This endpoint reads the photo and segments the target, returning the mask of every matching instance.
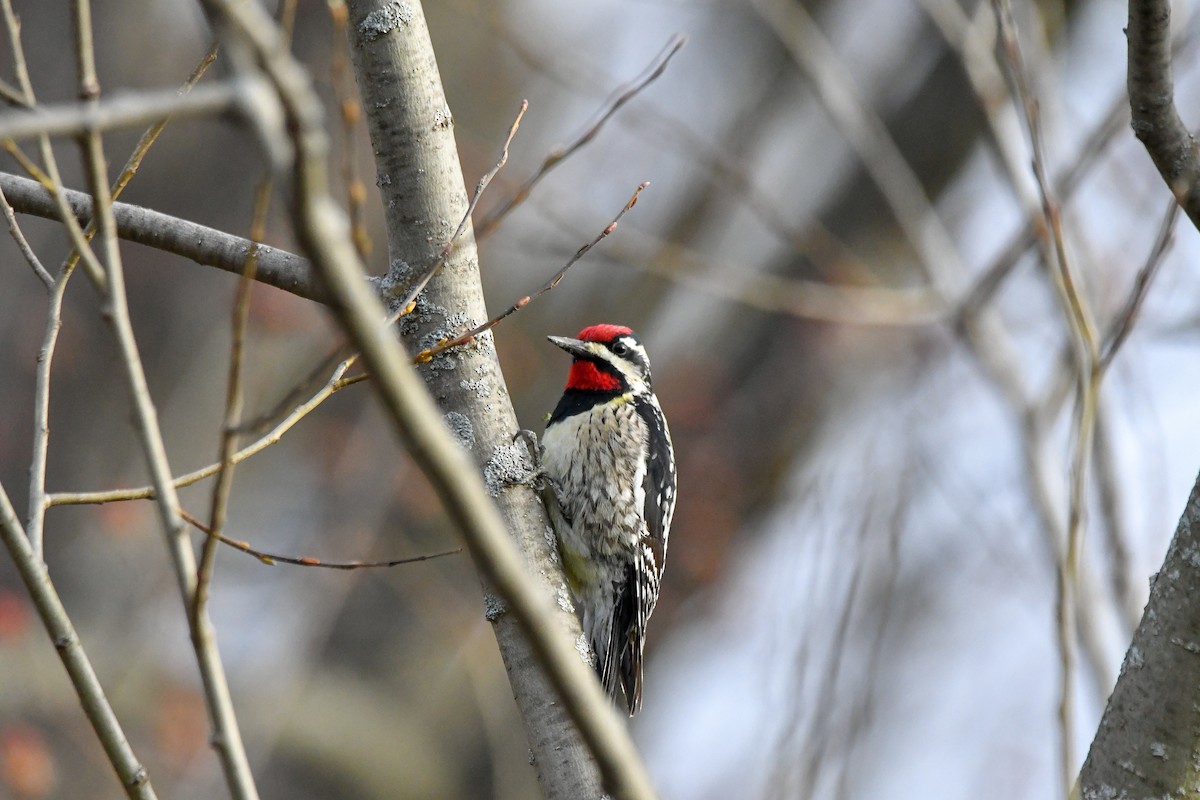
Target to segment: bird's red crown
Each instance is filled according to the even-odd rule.
[[[616,376],[599,368],[595,361],[576,359],[572,364],[568,377],[566,388],[570,390],[601,392],[612,392],[619,391],[622,385],[621,380]],[[589,342],[608,343],[620,336],[633,333],[630,328],[611,324],[599,324],[584,328],[578,335],[578,339]]]
[[[577,338],[584,341],[606,343],[611,342],[621,335],[627,335],[632,333],[631,329],[624,326],[609,324],[599,324],[584,328],[579,334]]]

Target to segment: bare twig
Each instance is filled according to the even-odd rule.
[[[58,336],[62,323],[62,307],[66,288],[73,271],[66,268],[58,274],[49,297],[45,329],[37,360],[34,399],[34,434],[30,472],[28,517],[26,529],[32,549],[40,558],[43,554],[45,513],[47,509],[46,478],[49,447],[49,417],[51,374]]]
[[[1043,214],[1053,248],[1043,246],[1043,256],[1055,284],[1076,349],[1077,399],[1075,417],[1075,440],[1069,482],[1068,520],[1066,545],[1057,574],[1058,643],[1061,666],[1059,706],[1061,775],[1064,791],[1069,792],[1076,771],[1073,752],[1075,643],[1077,635],[1077,588],[1083,544],[1087,475],[1092,455],[1096,407],[1102,373],[1099,367],[1099,343],[1091,311],[1073,272],[1066,251],[1060,209],[1048,177],[1039,105],[1029,86],[1023,57],[1008,0],[993,0],[1003,52],[1015,92],[1023,107],[1030,140],[1033,170],[1041,200]]]
[[[225,409],[219,440],[218,471],[211,498],[209,536],[204,542],[197,571],[195,597],[191,610],[194,626],[198,626],[203,615],[215,566],[217,544],[221,540],[227,514],[234,472],[232,458],[237,448],[243,404],[242,370],[253,280],[256,269],[256,249],[252,248],[247,255],[244,270],[237,284],[231,317],[231,338]],[[268,177],[260,181],[256,194],[251,233],[251,240],[263,239],[272,183]]]
[[[270,432],[246,448],[229,454],[229,465],[235,465],[279,441],[287,430],[339,390],[365,379],[366,374],[343,380],[344,373],[359,358],[343,347],[337,349],[319,363],[309,376],[300,382],[295,389],[286,393],[284,399],[264,417],[271,419],[286,413],[287,417]],[[467,211],[433,269],[411,292],[400,310],[410,307],[413,300],[452,250],[453,244],[466,228],[471,214],[484,190],[507,161],[509,148],[528,105],[528,101],[523,101],[504,142],[501,155],[491,170],[479,179]],[[134,489],[83,493],[61,493],[48,497],[48,505],[90,504],[155,498],[154,486]],[[308,400],[293,408],[299,393],[321,374],[328,371],[338,359],[343,359],[320,390]],[[176,479],[175,488],[190,485],[220,472],[222,461]],[[236,425],[238,433],[261,428],[261,420]],[[248,240],[248,251],[257,254],[261,248],[253,240]],[[286,254],[299,261],[301,257]],[[392,315],[392,320],[399,316],[398,312]]]
[[[298,405],[270,431],[254,442],[239,450],[231,456],[230,463],[238,464],[276,443],[293,427],[329,397],[349,384],[342,382],[342,376],[354,359],[348,359],[338,365],[330,379],[308,400]],[[153,485],[134,488],[92,492],[54,493],[47,496],[47,507],[64,505],[99,504],[132,500],[153,499],[157,498],[157,490]],[[214,463],[176,478],[172,485],[176,489],[192,485],[216,474],[220,468],[220,463]]]
[[[205,612],[191,613],[196,593],[195,559],[185,525],[178,513],[179,503],[174,487],[163,440],[130,321],[100,129],[86,127],[81,143],[89,184],[94,200],[95,222],[105,257],[107,284],[102,315],[111,329],[120,354],[120,362],[133,400],[135,425],[156,487],[159,514],[188,620],[212,727],[212,742],[224,771],[227,785],[235,800],[257,800],[258,796],[245,752],[211,623]],[[91,12],[88,0],[74,0],[81,96],[93,107],[100,92],[91,52]],[[85,242],[79,252],[86,253]]]
[[[479,179],[466,211],[438,257],[422,277],[409,288],[403,300],[395,304],[395,311],[388,317],[387,324],[391,324],[411,310],[417,297],[453,252],[459,239],[466,230],[472,215],[483,193],[508,160],[510,147],[528,107],[528,100],[523,100],[503,143],[500,155],[492,168]],[[310,384],[340,360],[347,359],[339,366],[335,380],[358,358],[358,354],[352,354],[344,346],[336,349],[322,360],[313,371],[292,390],[286,393],[283,402],[265,416],[271,419],[283,413],[282,409],[290,406],[293,397],[302,392],[304,387]],[[359,376],[337,385],[339,389],[360,381],[367,376]],[[353,232],[354,223],[351,219],[352,235],[360,252],[361,248],[358,238]],[[241,428],[257,428],[261,423],[256,421]]]
[[[27,528],[35,552],[41,554],[45,513],[47,509],[45,483],[49,438],[49,411],[50,375],[58,333],[61,327],[61,308],[66,285],[80,257],[79,250],[72,250],[61,266],[52,287],[45,335],[38,359],[35,387],[35,434],[30,474],[29,517]],[[125,188],[168,121],[164,119],[152,126],[142,137],[112,188],[114,196]],[[202,75],[215,58],[215,44],[209,51],[180,90],[185,93]],[[84,241],[90,241],[96,230],[94,219],[83,232]]]
[[[414,362],[425,362],[445,351],[472,341],[476,336],[495,327],[504,319],[555,288],[566,274],[568,270],[601,241],[615,231],[621,219],[637,202],[642,191],[649,186],[649,182],[643,182],[636,189],[625,205],[604,230],[577,251],[549,281],[531,295],[524,296],[503,311],[486,322],[421,352],[412,357]]]
[[[966,272],[961,256],[921,183],[881,120],[861,99],[838,55],[815,21],[801,4],[780,0],[753,0],[751,6],[770,26],[797,64],[810,79],[817,96],[834,124],[842,133],[885,200],[902,233],[915,251],[922,271],[934,290],[946,298],[952,297],[964,280]]]
[[[63,195],[63,188],[55,157],[48,136],[39,137],[39,147],[46,170],[42,170],[11,140],[3,140],[3,146],[18,162],[50,195],[53,201],[55,212],[51,217],[63,223],[71,243],[80,254],[84,269],[94,286],[102,293],[105,289],[107,280],[104,269],[95,254],[87,245],[87,240],[77,219],[73,218]]]
[[[54,279],[45,268],[29,244],[21,229],[15,216],[14,210],[4,194],[2,187],[0,187],[0,208],[7,222],[10,234],[27,262],[48,290],[53,290],[54,284]]]
[[[1070,199],[1108,145],[1120,132],[1128,118],[1125,94],[1111,100],[1108,111],[1092,131],[1077,154],[1066,169],[1059,174],[1053,185],[1055,195],[1063,200]],[[1022,256],[1038,242],[1038,233],[1043,224],[1039,213],[1037,217],[1028,218],[1021,230],[1017,231],[993,262],[988,266],[960,304],[959,318],[976,314],[991,299],[995,292],[1021,260]]]
[[[14,72],[18,87],[7,88],[15,95],[15,102],[23,108],[30,108],[34,103],[33,92],[20,34],[21,27],[19,19],[12,9],[11,0],[1,0],[0,7],[3,11],[6,30],[8,34],[9,44],[13,59]]]
[[[119,197],[138,171],[145,157],[172,118],[165,116],[149,126],[135,146],[121,172],[113,183],[110,192],[113,200]],[[176,93],[182,96],[189,93],[215,60],[217,55],[217,46],[214,42]],[[73,250],[64,262],[63,269],[74,266],[80,256],[78,250]],[[95,220],[90,220],[83,234],[85,239],[90,242],[96,231]]]
[[[22,107],[26,107],[23,95],[20,91],[4,80],[0,79],[0,97],[10,104]]]
[[[190,611],[193,629],[203,626],[206,604],[215,567],[217,544],[225,539],[222,534],[226,519],[234,472],[233,456],[237,448],[244,402],[242,387],[242,367],[253,283],[257,270],[258,245],[252,245],[246,252],[243,268],[235,293],[231,318],[231,339],[225,410],[218,448],[218,470],[211,497],[209,526],[197,569],[195,598]],[[250,232],[251,242],[264,240],[272,184],[269,174],[261,179],[257,188]],[[280,3],[277,10],[289,40],[294,20],[295,1]],[[214,58],[217,46],[214,42],[210,52]],[[180,515],[193,522],[181,508]]]
[[[4,146],[30,174],[35,176],[51,194],[56,212],[55,217],[62,221],[73,243],[78,247],[83,238],[77,221],[71,219],[61,192],[62,184],[49,135],[42,134],[37,137],[39,150],[45,169],[44,173],[30,161],[11,139],[1,139]],[[9,36],[9,42],[13,53],[14,67],[26,109],[33,109],[36,105],[36,99],[28,73],[26,61],[20,35],[20,25],[11,5],[11,0],[0,2]],[[91,252],[85,246],[82,250],[85,270],[95,285],[104,286],[104,270]]]
[[[63,663],[88,718],[128,797],[143,800],[154,800],[156,795],[146,771],[132,750],[110,705],[41,558],[41,524],[44,508],[39,499],[44,487],[44,465],[48,434],[46,422],[51,354],[60,316],[61,300],[70,269],[59,274],[52,293],[47,332],[36,381],[34,463],[31,467],[31,496],[37,504],[30,507],[31,520],[37,520],[38,530],[33,536],[21,529],[6,491],[0,485],[0,533]],[[18,100],[23,107],[33,107],[35,100],[21,44],[19,23],[9,0],[0,0],[14,62],[14,70],[21,88]],[[51,186],[61,188],[48,136],[38,138],[44,162],[54,179]],[[98,268],[93,259],[88,266],[98,278]]]
[[[346,46],[348,10],[344,2],[329,2],[328,8],[331,23],[331,51],[330,81],[335,97],[341,125],[341,139],[338,147],[341,176],[346,194],[346,204],[353,240],[360,257],[365,260],[371,251],[372,245],[364,216],[368,190],[358,172],[357,128],[362,119],[361,103],[357,95]],[[286,26],[280,27],[287,33]]]
[[[730,195],[738,197],[765,227],[795,252],[806,257],[823,276],[843,275],[850,270],[857,277],[872,278],[871,270],[851,250],[844,241],[814,216],[797,219],[775,199],[757,186],[746,165],[740,162],[728,149],[709,142],[706,136],[689,126],[686,122],[650,105],[643,105],[636,115],[626,115],[621,122],[629,128],[649,132],[668,140],[672,149],[682,149],[694,164],[704,166],[710,171],[707,177],[713,186],[720,188],[722,196]],[[504,42],[518,59],[547,79],[573,92],[607,96],[611,93],[601,88],[616,82],[594,65],[584,65],[581,53],[572,52],[569,59],[546,59],[526,45],[502,6],[492,4],[487,7],[487,22],[497,38]]]
[[[0,484],[0,535],[22,579],[47,632],[80,700],[81,705],[121,783],[127,797],[138,800],[155,800],[156,795],[146,770],[133,751],[107,698],[77,633],[42,560],[33,550],[25,533],[22,529],[5,488]]]
[[[100,104],[77,103],[41,106],[32,110],[17,110],[0,114],[0,139],[18,140],[43,136],[77,136],[89,130],[107,130],[148,125],[167,116],[210,116],[234,110],[247,100],[244,95],[247,87],[234,83],[223,82],[197,88],[185,95],[180,95],[177,90],[148,90],[109,99]]]
[[[977,104],[984,115],[991,135],[987,142],[996,152],[1019,205],[1029,218],[1039,213],[1027,168],[1027,159],[1019,146],[1020,138],[1014,135],[1015,111],[1004,77],[994,53],[995,35],[995,15],[976,13],[973,19],[956,0],[919,0],[920,5],[958,57],[970,82]]]
[[[1179,204],[1172,201],[1162,221],[1154,244],[1145,262],[1136,277],[1133,290],[1127,298],[1124,306],[1112,322],[1104,338],[1097,367],[1103,372],[1107,369],[1132,330],[1149,289],[1165,256],[1173,241],[1173,233],[1179,210]]]
[[[41,559],[43,552],[45,481],[49,444],[49,408],[50,376],[57,337],[61,326],[61,308],[66,286],[71,270],[63,269],[55,281],[48,304],[46,329],[38,359],[35,381],[34,414],[34,432],[30,470],[28,521],[25,531],[34,552]],[[14,67],[20,86],[25,107],[34,107],[36,100],[28,74],[18,21],[9,0],[3,0],[0,4],[5,21],[13,54]],[[61,186],[57,178],[57,168],[49,138],[44,136],[38,138],[43,160],[53,179],[46,177],[45,181],[51,189]],[[94,256],[86,263],[94,281],[103,284],[101,269]],[[14,236],[23,241],[13,219]]]
[[[528,108],[528,100],[522,100],[517,113],[504,141],[500,156],[491,169],[480,178],[465,212],[453,234],[448,239],[442,251],[417,282],[407,289],[406,297],[396,305],[396,309],[388,320],[389,324],[410,311],[416,299],[445,263],[456,247],[459,239],[467,229],[475,209],[484,191],[488,187],[495,176],[506,165],[509,155],[509,148],[519,128],[522,119]]]
[[[897,288],[874,285],[849,285],[770,274],[745,272],[732,265],[719,263],[689,247],[633,227],[606,246],[606,252],[616,261],[631,264],[641,271],[699,292],[741,304],[756,310],[839,324],[867,326],[908,326],[927,325],[946,319],[951,312],[941,295],[929,287]],[[543,207],[542,213],[553,218],[555,211]],[[563,226],[572,230],[576,227],[560,220]]]
[[[1136,587],[1141,581],[1134,582],[1135,571],[1130,551],[1131,536],[1125,518],[1122,494],[1127,488],[1123,483],[1125,476],[1122,472],[1124,464],[1115,439],[1114,422],[1111,405],[1102,398],[1097,413],[1097,422],[1095,439],[1096,487],[1101,517],[1104,522],[1102,528],[1109,557],[1109,586],[1117,601],[1118,612],[1128,631],[1135,631],[1141,618],[1144,601]]]
[[[232,486],[234,470],[232,459],[238,444],[244,400],[242,387],[245,344],[254,279],[257,269],[258,246],[254,245],[247,251],[242,272],[235,291],[231,321],[231,338],[225,409],[219,441],[218,472],[211,496],[209,534],[202,547],[200,561],[197,569],[195,597],[190,611],[193,629],[204,625],[205,608],[215,567],[217,544],[224,540],[223,533]],[[256,243],[264,239],[272,186],[269,173],[260,180],[256,192],[249,238]],[[290,41],[295,5],[293,1],[280,4],[277,12],[283,21],[282,27]],[[211,53],[215,56],[216,47],[214,43]],[[180,516],[186,516],[181,508]]]
[[[596,138],[604,126],[619,109],[635,97],[664,73],[670,61],[686,44],[687,38],[676,33],[668,42],[662,51],[640,75],[628,84],[618,88],[598,112],[595,120],[567,145],[559,148],[547,155],[542,164],[506,202],[489,214],[475,226],[476,239],[484,238],[494,230],[506,216],[524,201],[540,181],[556,167],[584,146]]]
[[[247,542],[234,539],[218,532],[181,508],[180,516],[195,528],[206,534],[209,541],[218,542],[250,555],[269,566],[282,563],[296,566],[342,570],[349,570],[379,568],[391,568],[396,566],[426,561],[462,553],[462,547],[422,555],[383,561],[329,561],[311,557],[292,556],[269,552],[253,547]]]

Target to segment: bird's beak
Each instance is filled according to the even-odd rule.
[[[584,341],[567,337],[551,336],[547,336],[549,341],[574,356],[578,358],[586,357],[589,353]]]

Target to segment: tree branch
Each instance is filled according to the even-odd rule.
[[[1168,0],[1130,0],[1127,30],[1128,48],[1127,88],[1131,109],[1133,130],[1146,149],[1159,172],[1194,225],[1200,228],[1200,151],[1194,138],[1180,117],[1175,104],[1171,57],[1170,4]]]
[[[105,694],[44,563],[33,550],[21,527],[6,490],[0,484],[0,539],[4,542],[75,689],[83,709],[94,730],[128,797],[137,800],[155,800],[156,796],[147,772],[133,751]]]
[[[184,95],[175,90],[150,90],[114,97],[97,104],[79,103],[43,106],[30,110],[22,109],[0,114],[0,139],[16,140],[46,135],[80,135],[86,132],[140,126],[155,122],[166,116],[201,116],[225,113],[246,100],[242,95],[244,88],[233,83],[225,82],[198,87]]]
[[[211,726],[210,744],[217,753],[232,800],[259,800],[244,748],[214,630],[206,611],[195,603],[199,593],[194,554],[187,526],[179,514],[179,503],[159,422],[134,334],[129,311],[102,136],[98,128],[89,128],[78,139],[96,214],[96,230],[107,278],[104,286],[96,286],[101,297],[101,315],[112,334],[131,401],[134,426],[154,484],[161,529],[181,593]],[[98,108],[100,88],[95,69],[90,0],[73,0],[79,91],[89,112]],[[76,246],[81,257],[86,257],[89,246],[80,233]]]
[[[126,203],[112,203],[119,238],[189,258],[202,265],[214,267],[240,275],[247,255],[255,243],[247,239],[162,213]],[[325,302],[324,294],[314,277],[309,260],[284,250],[259,244],[256,255],[257,263],[256,280],[310,300]],[[6,173],[0,173],[0,189],[17,212],[54,220],[59,220],[59,212],[52,193],[37,181]],[[87,222],[92,218],[92,201],[90,195],[72,190],[61,190],[66,203],[77,220]]]

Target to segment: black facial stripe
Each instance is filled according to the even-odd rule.
[[[587,357],[581,360],[586,360],[596,364],[597,368],[606,373],[617,377],[621,377],[620,371],[611,360],[600,355]]]

